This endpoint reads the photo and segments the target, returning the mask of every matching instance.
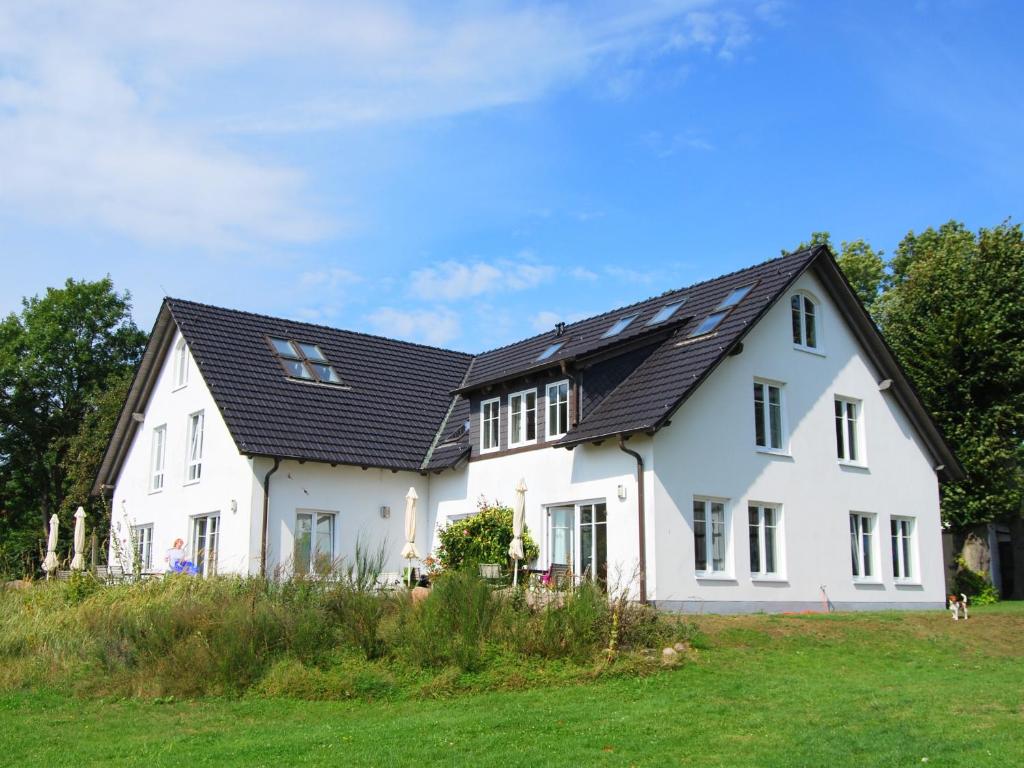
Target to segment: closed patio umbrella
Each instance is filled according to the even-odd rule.
[[[71,570],[83,570],[84,566],[85,528],[84,520],[87,515],[83,507],[79,506],[75,514],[74,545],[74,555],[71,564]]]
[[[56,551],[58,543],[59,521],[57,514],[53,514],[50,519],[47,548],[47,553],[42,566],[43,570],[47,573],[47,578],[60,567],[59,566]]]
[[[405,528],[406,538],[406,542],[402,550],[402,557],[410,561],[408,569],[408,582],[411,587],[412,571],[411,560],[420,558],[415,544],[416,528],[416,504],[418,495],[414,487],[410,487],[406,497]]]
[[[527,488],[524,477],[520,479],[515,489],[515,501],[513,509],[513,537],[509,547],[508,554],[515,561],[513,575],[513,586],[517,585],[519,563],[524,557],[522,538],[525,514],[525,495]]]

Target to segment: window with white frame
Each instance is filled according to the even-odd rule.
[[[546,433],[548,438],[555,438],[564,435],[568,430],[568,409],[569,387],[568,380],[547,385],[547,429]]]
[[[818,308],[816,302],[803,293],[796,293],[791,298],[792,337],[794,345],[801,348],[815,350],[819,349]]]
[[[174,363],[173,377],[175,389],[183,387],[188,384],[189,374],[189,358],[188,349],[184,337],[180,337],[175,346],[174,357]]]
[[[779,521],[780,513],[778,505],[756,504],[749,504],[748,509],[749,543],[750,555],[750,572],[753,577],[771,577],[778,576],[781,570],[779,560]]]
[[[783,405],[782,384],[755,379],[753,385],[754,405],[755,445],[761,448],[778,451],[783,451],[785,447],[785,431]]]
[[[310,511],[297,511],[296,516],[294,543],[294,571],[296,575],[323,575],[329,573],[333,567],[335,556],[335,521],[336,517],[334,513]]]
[[[162,425],[153,429],[151,448],[151,469],[150,492],[159,492],[164,488],[166,452],[166,425]]]
[[[153,525],[143,525],[141,526],[133,526],[133,536],[135,548],[136,564],[141,572],[151,571],[152,565]]]
[[[698,574],[724,574],[728,572],[729,539],[726,504],[724,500],[695,497],[693,501],[693,521],[695,568]]]
[[[192,552],[197,573],[203,576],[215,575],[217,571],[217,561],[219,538],[219,514],[209,514],[193,518]]]
[[[856,463],[863,463],[863,452],[861,442],[861,402],[851,399],[837,396],[834,403],[835,425],[838,458],[841,462]]]
[[[906,581],[914,579],[916,575],[913,559],[913,552],[914,518],[892,517],[890,521],[891,544],[892,550],[892,562],[894,579]]]
[[[565,565],[576,578],[596,581],[599,585],[606,585],[608,565],[607,556],[607,504],[603,501],[553,506],[548,508],[548,564]]]
[[[203,450],[204,428],[204,412],[200,411],[190,415],[188,419],[187,431],[186,456],[187,461],[186,474],[186,483],[198,482],[201,478]]]
[[[874,538],[875,516],[862,513],[851,512],[849,516],[852,574],[855,579],[873,580],[877,578],[874,553]]]
[[[500,400],[496,398],[481,402],[481,450],[485,452],[497,450],[499,446],[499,434]]]
[[[537,391],[533,389],[509,395],[509,447],[517,446],[536,442]]]

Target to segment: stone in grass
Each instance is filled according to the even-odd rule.
[[[678,652],[675,648],[671,647],[665,647],[662,651],[662,660],[667,663],[675,661],[678,656]]]
[[[685,653],[688,649],[688,645],[683,642],[678,642],[673,645],[674,650],[678,653]]]

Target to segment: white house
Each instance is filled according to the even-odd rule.
[[[145,569],[163,569],[163,553],[180,537],[202,572],[282,574],[313,569],[317,560],[351,557],[356,541],[387,542],[391,570],[400,570],[405,493],[415,487],[419,500],[418,549],[425,554],[436,545],[436,530],[471,513],[480,496],[511,503],[516,481],[526,479],[527,525],[540,546],[539,568],[560,562],[586,578],[632,577],[636,596],[667,608],[726,612],[820,609],[827,600],[840,609],[942,607],[944,594],[938,483],[963,472],[826,247],[814,247],[588,319],[477,356],[172,299],[165,300],[93,490],[111,497],[117,550],[136,550]]]

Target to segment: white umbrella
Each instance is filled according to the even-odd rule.
[[[86,513],[83,507],[79,506],[75,514],[74,545],[74,555],[71,564],[71,570],[84,570],[84,557],[83,552],[85,544],[85,526],[84,521]]]
[[[416,528],[416,504],[418,495],[414,487],[410,487],[406,497],[405,527],[406,539],[406,543],[402,551],[402,557],[410,561],[408,572],[408,577],[409,585],[411,586],[412,571],[411,560],[420,558],[415,544]]]
[[[515,489],[515,503],[513,509],[513,537],[508,550],[508,554],[515,562],[513,576],[513,586],[517,585],[519,561],[524,560],[524,553],[522,540],[525,512],[525,495],[527,488],[524,477],[520,479]]]
[[[47,548],[47,553],[44,561],[42,567],[47,574],[47,579],[51,573],[57,570],[59,566],[56,551],[58,543],[59,521],[57,514],[53,514],[50,519]]]

